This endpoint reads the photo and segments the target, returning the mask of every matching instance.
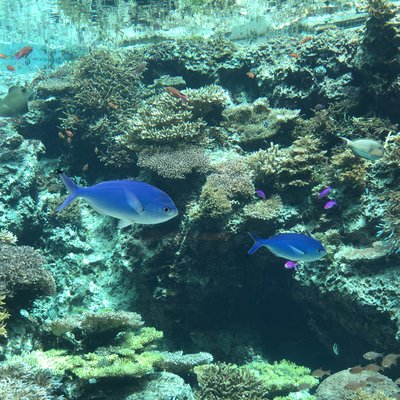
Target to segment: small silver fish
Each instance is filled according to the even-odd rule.
[[[339,350],[340,352],[339,345],[336,343],[334,343],[332,349],[333,353],[337,356],[339,356]]]
[[[384,153],[384,146],[377,141],[370,139],[364,139],[350,140],[341,136],[340,138],[345,141],[348,147],[356,154],[363,158],[370,160],[377,160],[383,157]]]

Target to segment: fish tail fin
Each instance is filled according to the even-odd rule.
[[[259,248],[263,246],[263,239],[254,233],[250,232],[247,232],[252,239],[254,240],[254,244],[253,245],[248,252],[248,255],[251,255],[255,253]]]
[[[58,170],[57,172],[70,194],[67,198],[56,210],[57,211],[61,211],[79,195],[80,188],[62,171]]]
[[[346,138],[342,137],[338,137],[341,139],[346,142],[346,144],[350,142],[350,140]]]
[[[62,170],[58,170],[57,172],[67,189],[70,194],[72,194],[78,191],[79,190],[79,186],[74,183]]]

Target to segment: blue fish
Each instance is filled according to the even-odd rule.
[[[255,242],[247,254],[251,255],[254,254],[260,247],[265,246],[276,256],[294,261],[315,261],[325,256],[326,250],[320,242],[313,238],[303,234],[293,233],[288,233],[278,234],[268,239],[261,238],[254,234],[249,232],[249,234]]]
[[[61,211],[71,202],[76,198],[82,198],[87,201],[93,209],[102,214],[114,217],[119,219],[118,227],[123,228],[134,223],[143,224],[155,224],[164,222],[174,217],[178,214],[178,210],[172,200],[166,193],[155,187],[144,182],[129,180],[117,180],[104,182],[88,187],[78,187],[63,171],[58,171],[59,175],[70,194],[68,197],[56,211]]]

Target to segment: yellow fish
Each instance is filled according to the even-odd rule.
[[[363,158],[370,160],[377,160],[384,156],[384,146],[377,141],[370,139],[362,139],[350,140],[341,136],[340,138],[345,141],[348,147],[356,154]]]

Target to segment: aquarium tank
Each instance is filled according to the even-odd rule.
[[[0,0],[0,400],[400,400],[400,1],[368,0]]]

